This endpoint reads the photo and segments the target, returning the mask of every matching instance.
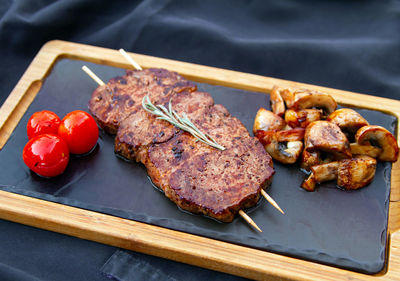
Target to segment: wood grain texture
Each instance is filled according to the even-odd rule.
[[[388,245],[387,266],[382,272],[376,275],[367,275],[245,247],[120,218],[2,191],[0,191],[0,218],[94,241],[216,270],[258,280],[357,280],[400,279],[400,205],[400,165],[398,161],[392,166],[391,191],[389,209]],[[22,77],[0,110],[0,149],[4,146],[9,136],[28,107],[35,97],[41,86],[43,80],[51,70],[57,59],[64,58],[76,59],[125,68],[132,68],[118,51],[97,47],[61,41],[51,41],[42,48]],[[220,69],[142,55],[130,54],[142,67],[161,67],[178,72],[190,80],[260,92],[269,93],[273,86],[309,88],[318,90],[331,94],[340,104],[350,106],[379,110],[395,116],[400,120],[400,101],[360,94],[278,79]]]

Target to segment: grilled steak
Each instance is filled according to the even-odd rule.
[[[141,102],[144,95],[151,92],[146,85],[136,86],[128,86],[113,93],[114,99],[121,100],[127,96],[140,106],[126,113],[118,112],[124,107],[117,103],[109,109],[110,103],[102,103],[109,108],[104,109],[98,104],[89,108],[100,116],[108,116],[104,120],[111,120],[116,117],[117,122],[98,122],[103,128],[119,127],[115,141],[115,152],[129,159],[141,162],[145,165],[153,183],[162,189],[167,197],[183,209],[195,213],[200,213],[224,222],[231,222],[240,209],[247,208],[255,205],[259,199],[261,188],[265,188],[270,183],[273,174],[272,161],[270,157],[256,138],[250,136],[243,124],[236,118],[230,115],[227,109],[221,105],[214,105],[214,101],[208,93],[196,91],[190,82],[180,78],[178,83],[164,91],[160,88],[167,86],[154,87],[158,92],[149,96],[153,104],[162,104],[167,105],[170,99],[174,110],[181,114],[185,112],[189,118],[201,131],[210,135],[220,144],[227,148],[223,151],[219,150],[196,140],[192,135],[177,128],[165,121],[159,120],[153,115],[141,108]],[[110,80],[105,88],[113,89],[120,79],[130,80],[124,76]],[[94,104],[100,88],[93,93],[90,105]],[[124,91],[138,87],[138,94]],[[177,84],[190,86],[180,86],[176,87]],[[137,84],[142,82],[133,82]]]
[[[168,99],[169,96],[182,91],[192,91],[196,90],[196,86],[192,82],[188,81],[176,73],[163,69],[147,69],[142,71],[135,70],[131,71],[127,71],[127,75],[113,78],[104,86],[100,86],[93,92],[92,97],[89,102],[89,109],[101,128],[111,134],[116,134],[120,123],[123,120],[131,114],[141,109],[141,103],[144,96],[149,95],[151,100],[159,101],[163,98]]]

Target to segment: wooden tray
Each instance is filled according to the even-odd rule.
[[[0,218],[82,238],[123,248],[250,278],[262,280],[266,279],[271,280],[291,279],[295,280],[340,279],[371,280],[400,278],[400,226],[399,213],[400,185],[400,165],[397,161],[392,168],[389,210],[387,260],[385,269],[377,275],[368,275],[254,249],[215,240],[90,211],[7,192],[0,190]],[[0,149],[2,148],[39,90],[43,81],[57,60],[63,58],[76,59],[123,68],[131,68],[118,51],[62,41],[51,41],[42,48],[0,109]],[[255,75],[140,55],[132,54],[135,60],[144,67],[161,67],[178,72],[187,78],[194,81],[237,88],[252,91],[268,93],[275,84],[284,87],[302,87],[320,90],[329,93],[342,105],[378,110],[395,116],[400,123],[400,101],[376,97]]]

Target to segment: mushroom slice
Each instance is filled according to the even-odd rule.
[[[366,155],[371,157],[376,158],[382,153],[382,149],[378,147],[370,145],[361,145],[357,143],[351,143],[350,146],[352,154],[353,155]]]
[[[296,111],[292,109],[288,109],[285,113],[285,120],[288,125],[293,128],[299,127],[304,128],[306,128],[311,122],[316,121],[321,119],[322,115],[322,110],[316,109],[303,109]]]
[[[311,167],[311,170],[314,175],[314,178],[317,183],[319,183],[336,179],[338,174],[339,161],[333,161],[333,162],[317,165]]]
[[[369,125],[369,124],[359,113],[352,109],[347,108],[343,108],[335,111],[328,116],[326,120],[331,122],[339,126],[342,131],[346,134],[348,138],[353,139],[355,134],[359,128]]]
[[[355,136],[356,142],[361,145],[370,145],[378,147],[382,149],[382,153],[377,157],[378,160],[383,161],[387,161],[394,162],[398,159],[399,150],[397,142],[394,136],[387,130],[380,126],[376,126],[370,125],[362,127],[358,130]]]
[[[276,137],[278,142],[285,142],[298,141],[302,141],[304,137],[305,129],[303,128],[296,128],[292,129],[277,131],[276,133]]]
[[[341,160],[337,172],[337,185],[346,189],[358,189],[367,185],[373,180],[375,174],[376,168],[376,159],[368,156],[362,155],[364,156],[358,156],[352,159],[347,159]]]
[[[273,113],[277,114],[277,115],[281,116],[284,114],[285,110],[285,105],[281,95],[280,92],[279,88],[275,86],[270,93],[270,98],[271,106]]]
[[[287,89],[282,89],[280,92],[281,96],[283,99],[285,103],[287,108],[291,108],[293,106],[294,100],[294,91],[292,89],[286,88]]]
[[[312,172],[307,179],[305,179],[301,185],[302,188],[308,191],[315,191],[315,187],[317,182],[315,180],[314,175]]]
[[[319,183],[336,179],[338,175],[338,169],[340,164],[339,161],[333,161],[333,162],[317,165],[311,167],[311,173],[307,179],[303,181],[302,185],[301,186],[302,188],[307,190],[308,191],[314,191],[315,189],[316,184]]]
[[[312,152],[308,152],[307,150],[303,150],[301,159],[300,166],[301,168],[307,171],[310,171],[310,168],[315,165],[321,164],[320,154],[318,151]]]
[[[371,157],[363,155],[350,159],[345,159],[324,164],[316,165],[311,168],[311,173],[307,179],[303,181],[301,187],[309,191],[314,191],[316,184],[337,179],[337,185],[349,190],[358,189],[367,185],[373,180],[376,169],[376,160]]]
[[[337,160],[345,158],[349,158],[352,156],[349,143],[346,137],[337,125],[334,124],[327,121],[314,121],[306,128],[304,138],[305,145],[305,149],[309,152],[321,151],[327,153],[332,154],[333,158]]]
[[[299,91],[294,94],[294,100],[293,104],[290,108],[296,110],[312,108],[316,108],[323,109],[324,114],[328,115],[336,110],[337,104],[334,99],[330,95],[315,91],[305,90],[303,91]]]
[[[278,136],[277,131],[260,131],[260,130],[256,132],[256,136],[264,146],[266,150],[271,156],[274,159],[282,163],[287,164],[291,164],[296,162],[302,151],[303,147],[303,141],[290,141],[278,142]]]
[[[253,132],[255,135],[258,130],[266,130],[264,131],[273,130],[282,130],[285,126],[286,125],[284,120],[279,116],[270,111],[267,110],[263,108],[260,108],[257,113],[255,119],[253,126]]]

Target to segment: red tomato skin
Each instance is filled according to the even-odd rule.
[[[28,141],[23,150],[22,156],[25,163],[32,171],[41,176],[46,177],[53,177],[62,174],[65,170],[69,161],[69,151],[68,146],[65,141],[58,136],[53,134],[44,134],[37,136]]]
[[[28,121],[27,126],[27,131],[28,139],[32,139],[32,138],[41,134],[51,133],[53,134],[57,134],[59,125],[60,125],[61,121],[61,120],[54,112],[46,110],[42,110],[44,111],[36,112],[32,115]]]
[[[65,140],[68,145],[71,154],[83,154],[87,153],[93,149],[97,142],[99,134],[99,130],[96,122],[92,116],[88,113],[80,110],[69,112],[62,120],[58,130],[58,135]]]

